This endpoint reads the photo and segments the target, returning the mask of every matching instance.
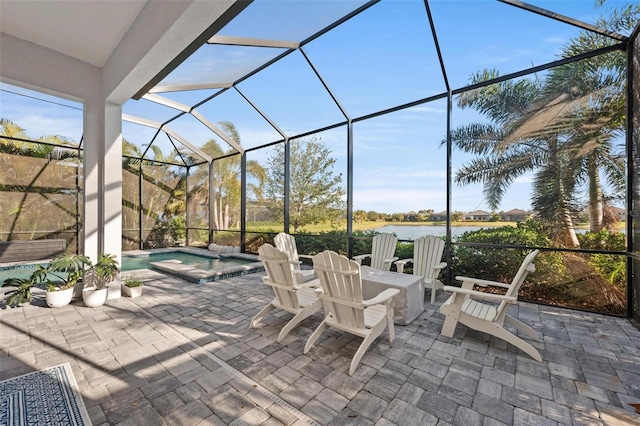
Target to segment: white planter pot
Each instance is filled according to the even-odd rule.
[[[70,288],[62,290],[56,291],[46,291],[45,298],[46,302],[48,306],[53,308],[66,306],[71,302],[74,288],[70,286]]]
[[[107,300],[108,292],[108,288],[95,289],[90,287],[82,290],[82,294],[83,300],[86,306],[91,307],[98,307],[103,305]]]
[[[143,285],[135,287],[128,287],[122,283],[121,287],[122,293],[128,297],[137,297],[141,296],[142,292]]]

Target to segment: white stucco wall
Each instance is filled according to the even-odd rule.
[[[84,166],[84,253],[95,260],[101,251],[121,257],[121,203],[113,200],[122,200],[121,127],[121,105],[135,94],[233,5],[235,0],[209,1],[147,2],[102,69],[98,67],[33,43],[0,32],[0,80],[8,83],[83,103],[84,110],[83,128]]]

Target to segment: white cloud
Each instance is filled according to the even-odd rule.
[[[557,37],[549,37],[544,39],[544,42],[552,44],[563,44],[566,42],[566,38],[559,36],[555,36]]]

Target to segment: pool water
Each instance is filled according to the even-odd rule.
[[[235,266],[247,265],[255,261],[234,257],[214,258],[176,251],[161,253],[155,253],[143,256],[122,256],[122,271],[130,271],[142,269],[151,269],[150,263],[160,261],[173,259],[182,261],[183,264],[192,266],[207,271],[220,270]],[[21,265],[4,268],[0,268],[0,286],[8,278],[28,278],[36,269],[36,265]]]
[[[122,271],[128,271],[140,269],[151,269],[150,263],[167,260],[180,260],[183,264],[192,266],[199,269],[208,271],[217,270],[228,268],[234,266],[245,265],[255,262],[253,261],[234,257],[214,258],[176,251],[171,252],[151,254],[147,256],[123,256],[122,265]]]
[[[30,277],[33,272],[37,269],[36,265],[24,265],[20,266],[15,266],[7,268],[0,268],[0,285],[2,285],[6,279],[11,278],[17,278],[26,279]],[[53,276],[52,279],[56,279]]]

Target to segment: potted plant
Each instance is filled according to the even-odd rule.
[[[141,280],[134,276],[127,276],[121,286],[123,292],[126,296],[131,297],[137,297],[142,294],[143,284]]]
[[[58,307],[65,306],[70,303],[73,296],[74,285],[81,279],[82,279],[86,269],[92,266],[89,258],[83,255],[69,254],[64,254],[53,258],[45,269],[46,273],[46,293],[45,298],[46,302],[49,307]]]
[[[32,298],[31,293],[32,287],[44,282],[46,274],[46,268],[41,265],[37,265],[37,269],[27,278],[8,278],[3,282],[2,287],[18,287],[15,289],[8,290],[4,296],[8,296],[6,300],[6,305],[11,306],[19,306],[26,302],[30,302]]]
[[[85,286],[82,291],[83,300],[86,306],[95,307],[103,305],[106,301],[108,297],[108,283],[117,278],[119,271],[118,263],[114,255],[104,254],[99,254],[97,262],[89,268],[85,275]]]

